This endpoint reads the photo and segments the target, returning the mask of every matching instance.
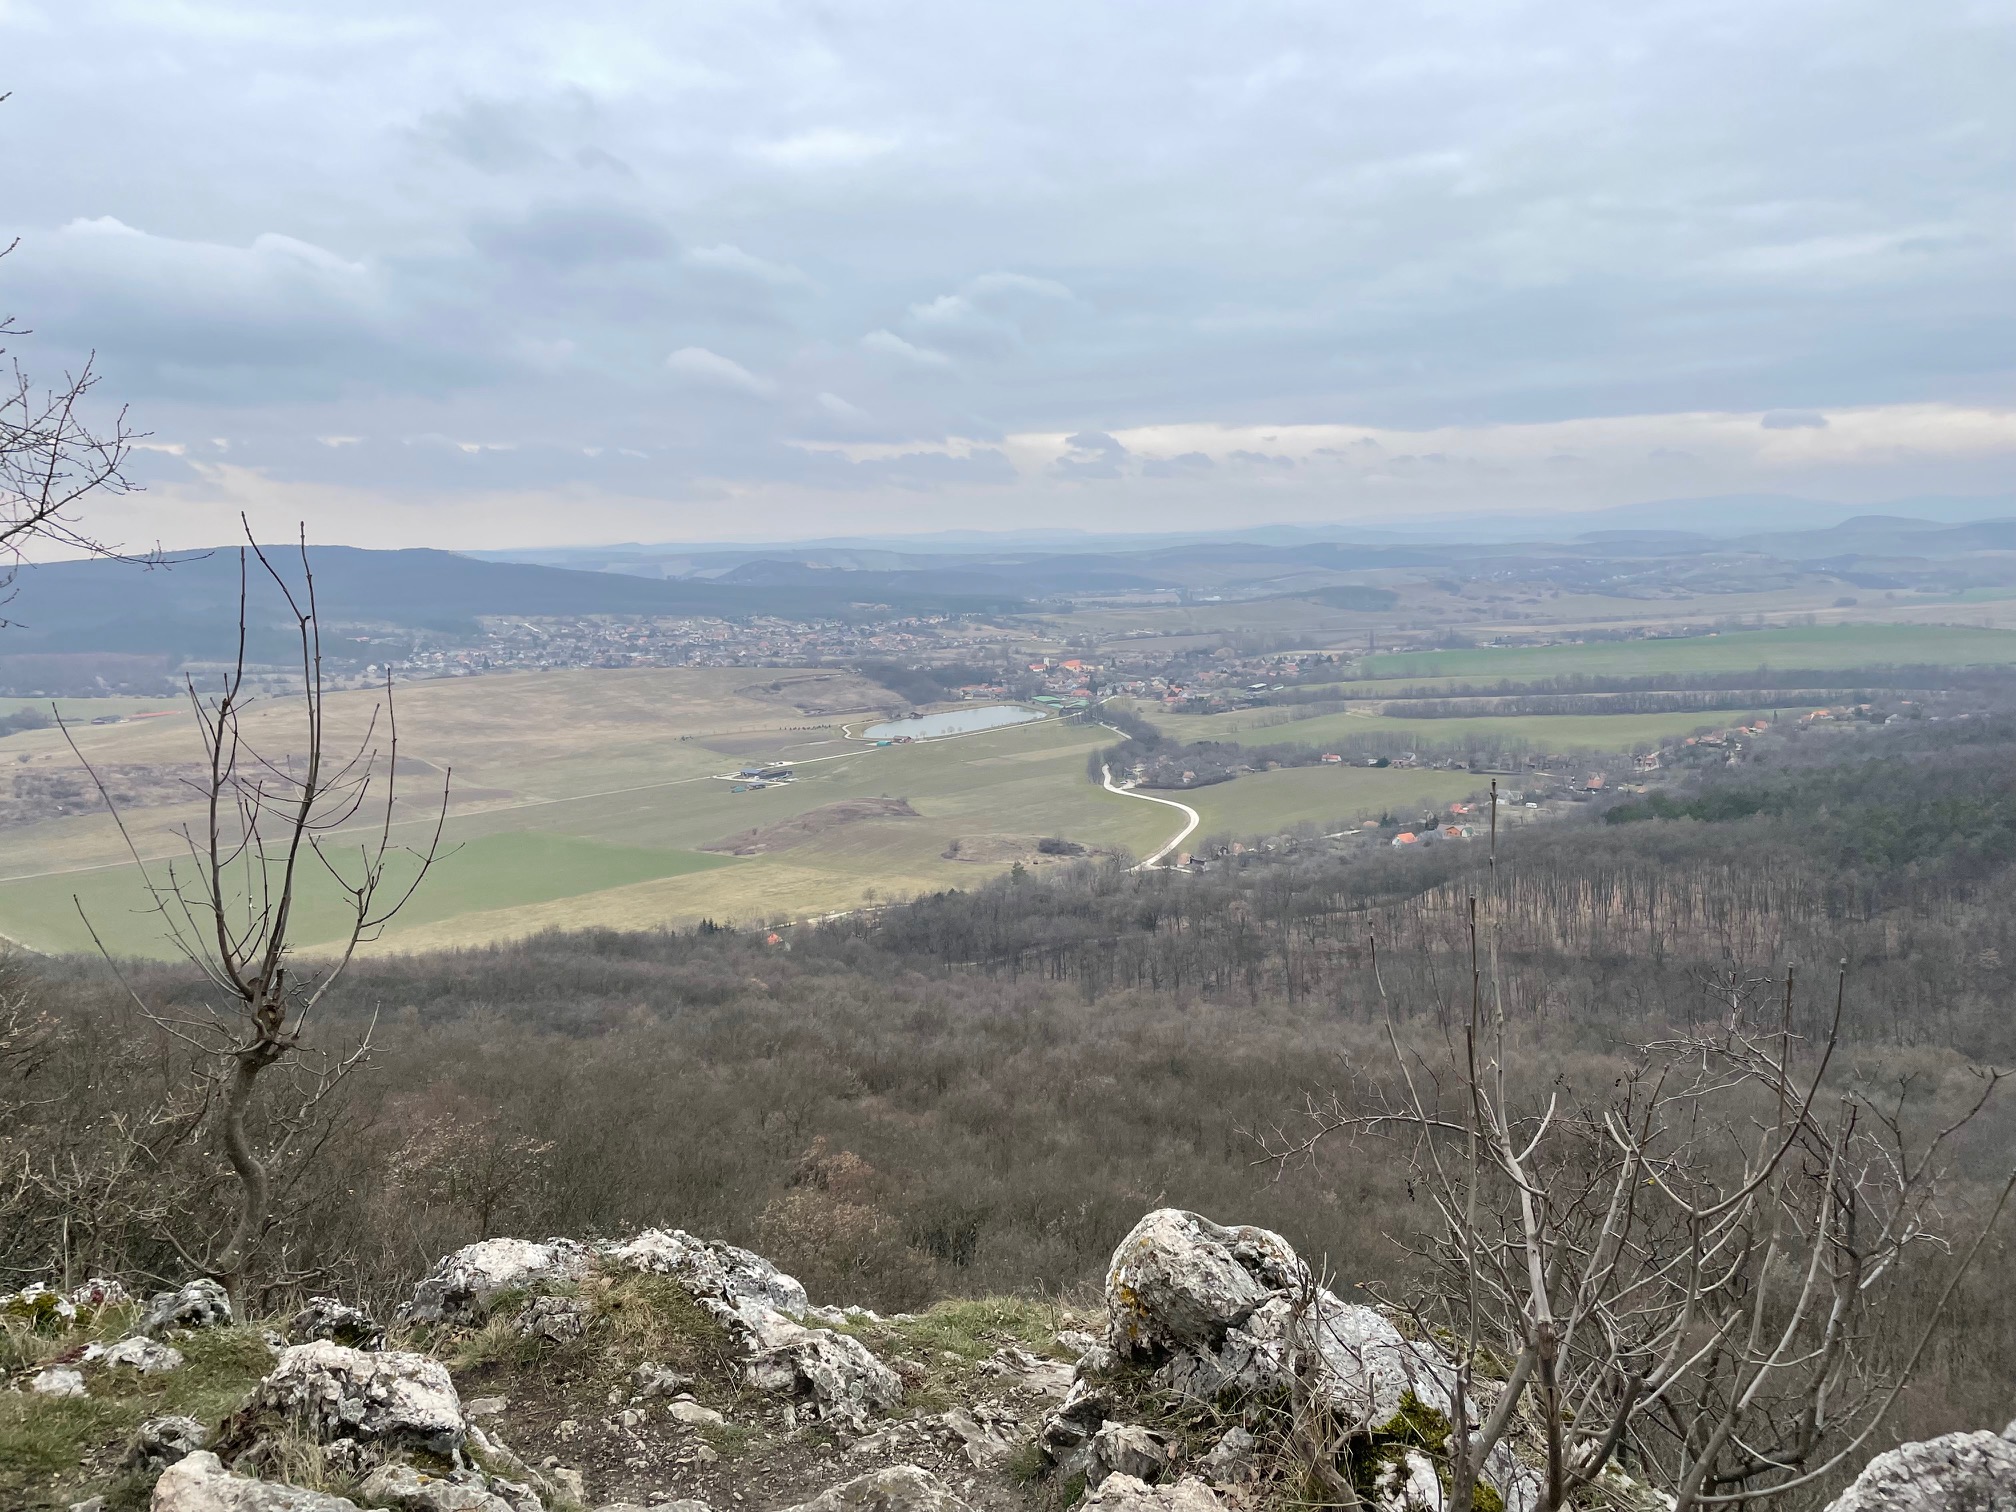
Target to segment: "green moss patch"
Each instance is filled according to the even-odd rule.
[[[144,1506],[151,1479],[121,1475],[117,1465],[134,1430],[144,1419],[167,1414],[188,1415],[214,1429],[272,1368],[272,1356],[256,1326],[204,1330],[172,1341],[186,1362],[176,1370],[155,1375],[83,1366],[89,1395],[82,1398],[50,1398],[28,1393],[0,1393],[0,1505],[29,1512],[63,1507],[94,1494],[107,1494],[109,1507]],[[97,1336],[122,1334],[131,1318],[122,1310],[67,1333],[58,1340],[61,1355],[74,1356]]]

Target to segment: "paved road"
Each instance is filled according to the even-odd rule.
[[[1199,827],[1202,818],[1195,809],[1184,803],[1153,796],[1116,785],[1111,776],[1110,767],[1101,765],[1103,787],[1118,795],[1159,804],[1179,810],[1187,816],[1187,822],[1168,842],[1133,870],[1154,869]]]

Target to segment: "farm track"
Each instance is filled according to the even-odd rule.
[[[1201,816],[1196,809],[1177,801],[1156,797],[1116,785],[1112,778],[1110,767],[1102,764],[1101,769],[1103,786],[1112,793],[1177,809],[1188,816],[1186,824],[1162,847],[1132,869],[1139,871],[1154,869],[1200,826]]]

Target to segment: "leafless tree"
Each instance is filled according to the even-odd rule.
[[[340,1052],[305,1040],[317,1008],[355,956],[411,898],[437,858],[447,810],[448,775],[417,847],[396,843],[398,740],[390,676],[361,736],[335,747],[329,734],[316,589],[303,536],[299,586],[290,583],[256,543],[240,550],[239,653],[217,691],[205,695],[190,678],[186,690],[201,733],[204,759],[195,787],[202,817],[179,828],[180,854],[158,863],[145,857],[98,771],[85,763],[133,858],[166,942],[201,973],[210,991],[203,1014],[171,1011],[136,991],[86,916],[86,928],[145,1019],[191,1051],[188,1084],[168,1103],[159,1127],[212,1130],[237,1194],[224,1220],[198,1243],[168,1234],[185,1261],[239,1293],[276,1220],[281,1172],[299,1167],[329,1135],[331,1099],[370,1054],[370,1030]],[[298,752],[267,754],[253,747],[246,728],[246,603],[253,560],[288,606],[299,645]],[[308,961],[298,955],[309,899],[337,900],[336,940]],[[262,1086],[277,1079],[281,1088],[262,1102]]]
[[[2007,1073],[1984,1070],[1978,1098],[1944,1125],[1914,1132],[1902,1094],[1882,1100],[1830,1080],[1846,987],[1845,965],[1820,1030],[1798,1034],[1796,980],[1786,972],[1773,1025],[1752,1024],[1748,994],[1715,984],[1715,1027],[1627,1049],[1624,1073],[1599,1097],[1557,1085],[1536,1094],[1508,1086],[1504,1000],[1478,942],[1478,899],[1471,897],[1469,1018],[1433,1057],[1403,1044],[1388,1007],[1389,1076],[1309,1100],[1303,1127],[1270,1138],[1269,1156],[1285,1169],[1339,1136],[1395,1141],[1411,1188],[1431,1205],[1424,1237],[1413,1245],[1425,1283],[1386,1298],[1447,1350],[1454,1407],[1445,1458],[1454,1512],[1469,1512],[1486,1462],[1503,1443],[1540,1468],[1542,1512],[1564,1507],[1620,1464],[1670,1495],[1677,1512],[1730,1505],[1759,1506],[1825,1479],[1873,1437],[1911,1376],[1936,1323],[2016,1184],[2012,1174],[1970,1246],[1957,1253],[1946,1217],[1948,1149]],[[1940,1263],[1950,1271],[1929,1312],[1904,1323],[1898,1300]]]
[[[65,372],[57,382],[37,384],[15,358],[0,386],[0,584],[6,581],[35,542],[88,555],[122,555],[77,524],[73,508],[89,494],[122,494],[137,487],[124,473],[133,445],[143,434],[132,429],[123,407],[102,427],[89,417],[92,395],[99,382],[93,353],[77,372]],[[8,340],[32,334],[14,316],[0,314],[0,356],[9,356]],[[18,240],[0,248],[0,259],[15,251]]]

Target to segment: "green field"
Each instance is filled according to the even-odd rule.
[[[731,864],[725,858],[678,851],[615,845],[573,836],[521,832],[483,835],[446,846],[398,918],[400,928],[411,928],[476,912],[546,902],[608,888],[689,874]],[[0,915],[11,937],[58,949],[88,950],[91,930],[115,953],[166,954],[171,949],[167,931],[136,868],[115,866],[72,872],[60,878],[0,882]],[[351,922],[348,900],[327,869],[312,862],[300,869],[294,910],[295,936],[306,948],[340,943]],[[420,865],[414,852],[403,850],[388,855],[380,901],[396,899],[414,880]],[[164,892],[196,877],[185,862],[150,866],[150,876]],[[363,870],[354,850],[331,861],[354,884]],[[249,878],[240,874],[233,894],[243,900]]]
[[[1197,840],[1215,835],[1262,836],[1277,833],[1304,822],[1348,826],[1386,812],[1413,814],[1469,797],[1488,786],[1489,779],[1462,772],[1354,768],[1346,766],[1317,766],[1258,772],[1189,792],[1159,792],[1155,796],[1178,799],[1197,809],[1201,819]]]
[[[1841,672],[1860,667],[1927,665],[2016,665],[2016,631],[1924,624],[1857,624],[1740,631],[1678,639],[1638,640],[1522,648],[1494,648],[1378,654],[1361,661],[1360,673],[1375,679],[1460,678],[1481,682],[1572,676],[1652,676],[1664,673],[1742,672],[1766,667]]]
[[[478,943],[549,927],[785,919],[855,907],[869,898],[980,882],[1009,865],[946,858],[955,840],[985,855],[1057,834],[1101,850],[1146,853],[1169,835],[1173,815],[1108,795],[1085,779],[1085,757],[1111,733],[1055,719],[969,737],[884,748],[842,738],[846,720],[886,708],[886,692],[844,674],[725,670],[535,674],[417,684],[401,691],[402,845],[422,845],[430,827],[421,817],[445,767],[455,770],[445,858],[387,932],[386,946]],[[92,803],[0,828],[0,933],[39,951],[90,948],[73,894],[115,952],[165,956],[172,949],[107,816]],[[171,768],[197,755],[188,718],[82,728],[78,743],[110,779]],[[907,799],[916,813],[825,828],[793,846],[746,858],[700,852],[705,845],[864,796]],[[156,863],[178,853],[174,829],[196,817],[172,783],[155,782],[152,801],[127,810],[137,844]],[[25,772],[54,779],[79,769],[56,730],[12,736],[7,749]],[[328,943],[340,931],[339,893],[326,879],[303,890],[302,945]],[[300,734],[281,701],[247,721],[252,735],[268,753],[284,753]],[[798,782],[739,793],[721,777],[750,762],[793,762]],[[331,725],[356,733],[368,720],[377,695],[347,692],[331,700]]]
[[[63,720],[88,724],[91,719],[106,715],[128,716],[137,713],[151,713],[167,710],[178,711],[187,707],[186,699],[179,697],[137,697],[114,696],[81,698],[0,697],[0,717],[26,709],[48,716],[53,706]]]
[[[883,748],[845,736],[845,728],[888,709],[887,691],[840,670],[725,668],[522,673],[414,684],[399,691],[401,793],[394,838],[407,847],[424,844],[443,772],[454,771],[445,858],[387,932],[379,949],[474,945],[554,927],[784,921],[856,908],[869,901],[979,884],[1015,863],[1049,865],[1037,841],[1061,836],[1097,853],[1136,858],[1159,848],[1182,822],[1174,811],[1109,793],[1086,779],[1086,757],[1115,741],[1110,729],[1055,718],[969,736]],[[75,897],[114,952],[159,956],[173,951],[111,824],[58,730],[12,735],[4,748],[19,800],[0,830],[0,935],[44,952],[90,949]],[[1487,737],[1522,742],[1537,751],[1629,750],[1737,720],[1737,713],[1402,720],[1351,712],[1269,724],[1281,710],[1153,719],[1175,739],[1328,745],[1375,733],[1424,750]],[[1190,793],[1205,835],[1265,836],[1308,822],[1329,826],[1464,798],[1478,785],[1469,774],[1327,766],[1253,773]],[[180,852],[174,831],[197,816],[183,785],[199,752],[193,719],[178,716],[74,729],[79,748],[130,799],[126,820],[141,852],[156,863]],[[1801,630],[1652,644],[1662,654],[1788,656],[1868,661],[1867,634]],[[2016,635],[1901,625],[1877,631],[1907,659],[2007,652]],[[304,888],[298,941],[324,948],[341,935],[340,893],[326,878]],[[1551,675],[1564,655],[1642,655],[1647,643],[1447,655],[1486,659],[1480,676],[1527,675],[1490,659],[1507,655]],[[270,757],[286,757],[301,735],[288,701],[274,698],[247,715],[247,736]],[[328,719],[337,738],[366,729],[383,695],[361,690],[333,696]],[[796,782],[738,793],[727,776],[746,764],[792,763]],[[755,830],[771,835],[757,855],[726,854]],[[904,799],[912,812],[862,811],[861,799]],[[1419,676],[1428,657],[1391,657],[1396,676]],[[769,827],[806,816],[787,836]]]
[[[475,945],[550,928],[781,921],[852,909],[872,900],[982,883],[1018,860],[1044,866],[1035,842],[1056,835],[1109,855],[1142,856],[1160,847],[1183,822],[1175,811],[1108,793],[1086,778],[1086,757],[1116,739],[1107,728],[1054,719],[964,737],[883,748],[844,738],[841,726],[883,706],[884,691],[840,673],[723,669],[526,674],[414,684],[399,694],[403,797],[394,839],[406,846],[424,845],[442,768],[455,772],[444,859],[386,933],[380,950]],[[89,950],[74,896],[115,953],[165,957],[173,951],[108,817],[91,802],[0,827],[0,934],[39,951]],[[1463,797],[1476,785],[1465,773],[1328,768],[1257,773],[1192,795],[1206,833],[1261,836],[1310,821],[1326,825]],[[79,746],[117,784],[129,773],[155,773],[152,799],[126,811],[136,843],[156,866],[180,851],[173,830],[197,816],[174,783],[158,780],[195,756],[193,721],[186,717],[79,729]],[[304,948],[328,945],[341,934],[340,892],[324,878],[303,887],[299,938]],[[17,770],[49,778],[79,771],[59,732],[43,729],[8,739]],[[814,830],[760,854],[738,857],[702,849],[810,813]],[[248,731],[269,754],[284,753],[298,734],[284,701],[270,702],[248,721]],[[796,782],[738,793],[722,774],[774,760],[795,764]],[[379,696],[357,691],[331,699],[330,722],[338,732],[362,730]],[[864,798],[905,799],[914,813],[830,823],[833,806]],[[338,843],[364,842],[364,826]]]
[[[1153,717],[1153,722],[1169,736],[1185,743],[1208,740],[1253,747],[1275,744],[1341,745],[1369,735],[1398,736],[1420,749],[1461,744],[1479,738],[1523,742],[1537,751],[1560,753],[1580,751],[1633,751],[1701,730],[1729,727],[1745,718],[1741,711],[1635,714],[1406,719],[1373,714],[1342,713],[1268,724],[1260,711],[1237,714]],[[1805,710],[1788,707],[1782,711],[1788,717]]]

